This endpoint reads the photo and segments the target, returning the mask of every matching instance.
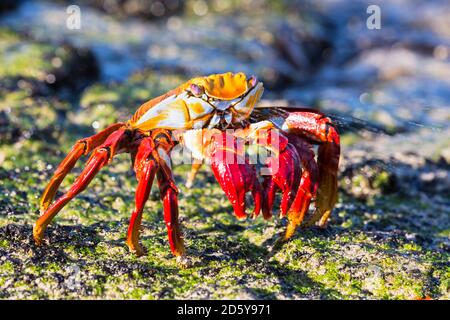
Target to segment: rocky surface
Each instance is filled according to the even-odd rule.
[[[144,16],[125,10],[132,1],[114,1],[120,5],[112,17],[103,12],[110,10],[80,1],[83,18],[82,30],[65,29],[65,5],[28,1],[0,17],[0,298],[50,298],[217,299],[221,298],[264,299],[383,299],[450,298],[450,44],[449,9],[445,1],[418,1],[414,5],[398,0],[379,2],[383,17],[381,30],[365,29],[367,1],[358,1],[351,5],[344,1],[288,1],[259,4],[250,0],[239,6],[234,2],[186,1],[183,15]],[[120,155],[91,182],[90,189],[71,202],[48,229],[45,246],[36,247],[31,238],[31,227],[37,215],[39,197],[56,166],[75,141],[115,121],[127,119],[143,101],[167,91],[196,74],[238,70],[259,75],[267,85],[264,105],[308,105],[323,110],[335,121],[341,133],[342,154],[339,178],[339,200],[327,228],[299,230],[293,239],[280,248],[273,245],[287,221],[275,220],[236,221],[229,203],[206,166],[191,189],[184,188],[187,166],[177,166],[174,174],[180,188],[181,219],[191,267],[183,269],[170,254],[157,190],[153,190],[144,215],[142,242],[148,253],[139,259],[128,252],[124,243],[136,185],[128,156]],[[80,164],[61,186],[65,191],[80,171]]]

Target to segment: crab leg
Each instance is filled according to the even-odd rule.
[[[273,177],[266,177],[263,182],[262,187],[264,191],[264,195],[263,199],[262,210],[263,216],[265,220],[269,220],[272,216],[272,210],[275,200],[276,194],[279,190],[279,188],[275,182],[272,178]]]
[[[78,160],[81,156],[89,153],[105,141],[111,133],[117,130],[125,124],[122,123],[117,123],[110,126],[96,134],[90,137],[82,139],[76,142],[69,153],[58,167],[43,193],[40,202],[40,209],[41,213],[45,212],[51,203],[60,185],[65,177],[73,168]]]
[[[135,195],[135,208],[131,217],[127,235],[127,244],[131,252],[135,253],[138,256],[144,255],[144,251],[139,244],[139,232],[141,224],[143,208],[149,196],[153,182],[158,166],[152,154],[155,146],[153,140],[150,138],[143,139],[138,148],[134,163],[134,167],[138,183]]]
[[[282,240],[287,240],[293,235],[297,226],[300,225],[305,215],[308,210],[311,199],[315,194],[317,189],[318,169],[313,151],[311,145],[298,136],[292,135],[285,136],[272,126],[261,122],[252,125],[250,136],[259,144],[269,149],[278,151],[278,156],[276,159],[279,164],[274,167],[272,162],[268,160],[267,167],[270,169],[271,175],[266,177],[263,185],[265,193],[264,204],[262,208],[264,217],[267,219],[272,216],[272,209],[276,193],[280,191],[282,195],[280,212],[281,216],[287,215],[289,222],[284,236]]]
[[[262,121],[250,125],[245,131],[244,137],[249,138],[251,142],[270,150],[274,155],[266,160],[266,165],[269,170],[270,175],[265,177],[263,184],[264,195],[262,209],[264,218],[269,219],[272,215],[272,209],[276,193],[281,190],[282,195],[281,206],[280,210],[281,216],[285,216],[294,201],[300,183],[301,173],[301,165],[300,158],[295,147],[289,143],[288,139],[276,129],[272,123],[268,121]]]
[[[238,219],[245,219],[247,216],[245,210],[245,194],[251,190],[254,201],[254,209],[251,217],[256,217],[261,210],[262,194],[261,186],[256,176],[256,170],[252,165],[248,164],[246,159],[238,159],[239,156],[235,137],[226,133],[222,133],[213,135],[213,149],[211,153],[211,166],[214,174],[217,180],[230,201],[234,210],[235,214]]]
[[[157,178],[160,191],[160,195],[163,202],[164,212],[164,217],[168,233],[169,242],[172,253],[176,256],[184,255],[185,251],[184,243],[178,219],[179,212],[178,209],[178,201],[177,197],[178,191],[173,177],[169,155],[172,145],[170,138],[167,136],[162,136],[157,140],[158,146],[157,148],[159,169],[157,173]]]
[[[315,212],[305,224],[305,226],[310,226],[319,220],[319,226],[324,227],[337,200],[337,175],[340,152],[340,145],[338,132],[332,124],[330,119],[319,113],[306,111],[291,112],[285,120],[282,129],[289,133],[298,134],[319,144],[318,158],[319,178],[317,196],[315,204],[316,208]]]
[[[114,132],[109,136],[103,144],[94,150],[92,155],[87,162],[86,166],[70,188],[69,191],[55,201],[51,206],[46,209],[35,223],[33,229],[33,234],[36,244],[41,244],[46,227],[61,209],[78,194],[84,190],[101,168],[109,162],[115,154],[123,148],[128,140],[127,130],[123,129]]]
[[[284,150],[280,151],[278,160],[281,165],[278,165],[278,170],[274,171],[271,176],[266,177],[264,185],[267,187],[266,191],[265,202],[263,209],[264,217],[269,217],[272,215],[271,211],[275,198],[275,194],[278,190],[282,192],[282,197],[280,211],[281,216],[285,216],[294,201],[300,183],[301,171],[301,165],[299,156],[294,146],[287,144]],[[270,162],[267,167],[271,168]]]
[[[157,177],[159,185],[161,197],[163,201],[164,211],[164,217],[168,233],[168,237],[170,246],[172,252],[175,256],[179,256],[184,255],[185,252],[184,243],[178,219],[178,203],[177,196],[178,190],[174,188],[173,180],[172,175],[168,176],[166,175],[165,171],[159,171]]]
[[[318,168],[311,145],[299,137],[295,136],[289,136],[289,141],[296,147],[303,169],[300,184],[294,201],[287,214],[288,220],[289,222],[283,240],[287,240],[292,237],[296,229],[302,222],[305,215],[308,211],[311,200],[311,198],[316,195],[318,182]]]

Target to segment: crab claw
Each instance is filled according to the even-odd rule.
[[[282,196],[280,210],[281,216],[285,216],[295,199],[300,182],[302,169],[300,158],[295,147],[288,143],[279,154],[277,159],[278,165],[274,165],[273,161],[269,162],[267,165],[272,174],[265,178],[264,185],[265,193],[263,209],[263,214],[266,219],[270,218],[272,215],[272,209],[276,192],[281,190]]]
[[[255,218],[261,210],[262,194],[261,186],[257,178],[255,168],[247,162],[244,156],[240,154],[237,145],[237,138],[227,133],[219,133],[213,136],[211,156],[210,160],[213,172],[217,180],[230,201],[234,210],[236,217],[241,220],[247,217],[246,211],[245,196],[248,191],[251,191],[254,201],[254,209],[251,217]]]
[[[264,195],[263,200],[262,210],[263,216],[265,220],[269,220],[272,216],[272,208],[275,201],[275,197],[278,190],[279,190],[277,186],[270,175],[264,179],[263,184]]]

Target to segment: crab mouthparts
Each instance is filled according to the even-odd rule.
[[[221,111],[225,111],[226,110],[232,106],[230,102],[231,101],[221,101],[217,103],[216,102],[215,107],[216,109]]]

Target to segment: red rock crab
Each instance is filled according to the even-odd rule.
[[[282,192],[280,214],[289,220],[283,239],[288,240],[307,215],[310,202],[315,200],[315,211],[304,222],[305,227],[317,222],[324,226],[337,200],[337,174],[340,151],[339,134],[329,118],[314,110],[289,108],[255,108],[263,92],[263,84],[253,76],[249,77],[242,73],[227,73],[195,78],[168,92],[141,105],[132,118],[125,123],[116,123],[92,136],[77,141],[67,156],[60,164],[43,193],[40,204],[41,215],[34,225],[33,234],[36,243],[41,245],[47,225],[68,202],[85,189],[101,168],[109,163],[117,153],[130,153],[137,180],[135,207],[131,217],[127,238],[127,243],[130,250],[140,256],[144,252],[139,243],[139,233],[144,205],[148,198],[155,175],[164,207],[164,217],[168,232],[170,247],[174,255],[179,256],[185,253],[182,235],[178,221],[178,191],[172,173],[171,153],[176,145],[180,145],[189,150],[195,159],[209,163],[216,178],[231,203],[237,218],[246,218],[246,193],[251,191],[254,201],[253,218],[262,213],[265,219],[270,219],[277,192]],[[91,154],[81,173],[67,192],[53,202],[57,189],[81,156]],[[251,145],[270,151],[274,155],[261,164],[252,163],[245,151]],[[195,160],[186,185],[190,186],[201,163]],[[318,145],[318,155],[316,159],[312,145]],[[258,175],[258,166],[260,171],[266,169],[266,175]]]

